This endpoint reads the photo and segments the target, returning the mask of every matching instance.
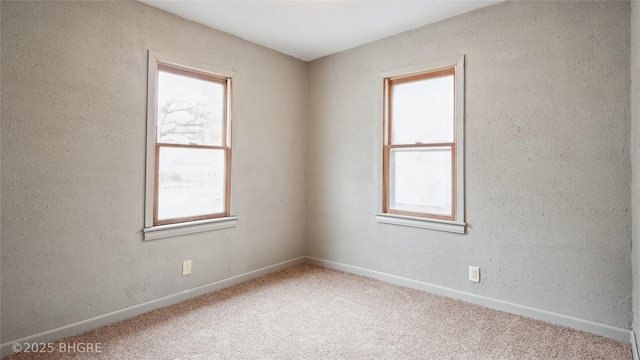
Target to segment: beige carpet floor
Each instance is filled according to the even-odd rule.
[[[17,354],[10,359],[617,359],[632,359],[630,345],[588,333],[482,307],[364,277],[311,265],[299,265],[168,307],[159,309],[61,341],[66,344],[81,343],[100,343],[101,353],[67,353]]]

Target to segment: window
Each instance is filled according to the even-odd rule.
[[[145,240],[207,230],[235,225],[235,218],[230,217],[231,139],[231,78],[234,72],[150,52],[149,61],[147,132],[147,178],[145,222]]]
[[[384,78],[384,135],[383,158],[383,210],[377,219],[382,222],[456,232],[464,232],[464,173],[463,123],[464,87],[464,60],[460,58],[383,74]]]

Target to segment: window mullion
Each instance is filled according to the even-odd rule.
[[[166,147],[190,148],[212,149],[216,149],[223,150],[229,149],[229,146],[208,145],[192,144],[186,144],[166,143],[156,143],[157,146]]]
[[[455,143],[451,142],[449,143],[427,143],[405,144],[394,144],[386,145],[386,147],[391,148],[412,148],[433,147],[450,147],[455,146]]]

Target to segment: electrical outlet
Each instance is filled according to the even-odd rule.
[[[191,274],[191,270],[192,266],[191,260],[184,260],[182,264],[182,275],[185,276]]]
[[[473,266],[469,266],[469,281],[480,283],[480,268],[478,267]]]

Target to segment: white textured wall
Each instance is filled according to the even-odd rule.
[[[2,97],[1,101],[2,167],[1,323],[2,343],[103,314],[303,255],[304,245],[304,180],[306,63],[136,2],[1,2]],[[144,194],[147,50],[151,49],[237,71],[234,84],[232,211],[239,216],[239,225],[235,228],[147,242],[142,240]],[[193,274],[187,277],[180,276],[182,260],[193,259]]]
[[[638,3],[633,3],[633,21],[629,16],[629,3],[506,2],[306,64],[297,60],[135,2],[1,2],[1,208],[1,338],[3,343],[303,255],[306,235],[306,254],[625,328],[631,323],[631,241],[629,119],[629,77],[638,80]],[[174,239],[142,242],[146,114],[146,49],[167,53],[236,70],[232,207],[240,218],[239,227]],[[466,168],[468,236],[378,224],[373,219],[381,204],[380,187],[382,118],[380,72],[466,54],[467,73],[466,108]],[[634,246],[634,325],[639,327],[639,246]],[[639,135],[639,93],[637,80],[632,91],[634,137]],[[467,265],[481,266],[483,281],[479,285],[467,282]],[[193,259],[193,275],[179,276],[183,259]],[[633,28],[631,64],[628,49],[630,19]],[[633,184],[634,205],[640,189]],[[639,162],[634,144],[634,165]],[[637,211],[632,221],[640,226]]]
[[[307,132],[306,255],[379,271],[627,329],[631,322],[631,246],[629,116],[629,2],[505,2],[311,62],[309,66],[309,101]],[[469,235],[462,235],[376,223],[373,215],[381,209],[382,87],[381,72],[462,55],[466,55],[466,209]],[[479,285],[468,281],[468,264],[481,267],[482,281]]]
[[[635,332],[637,343],[640,344],[640,150],[640,36],[640,2],[636,1],[631,1],[631,108],[631,128],[632,146],[631,150],[633,174],[632,193],[633,240],[632,245],[633,285],[633,322],[632,326]]]

